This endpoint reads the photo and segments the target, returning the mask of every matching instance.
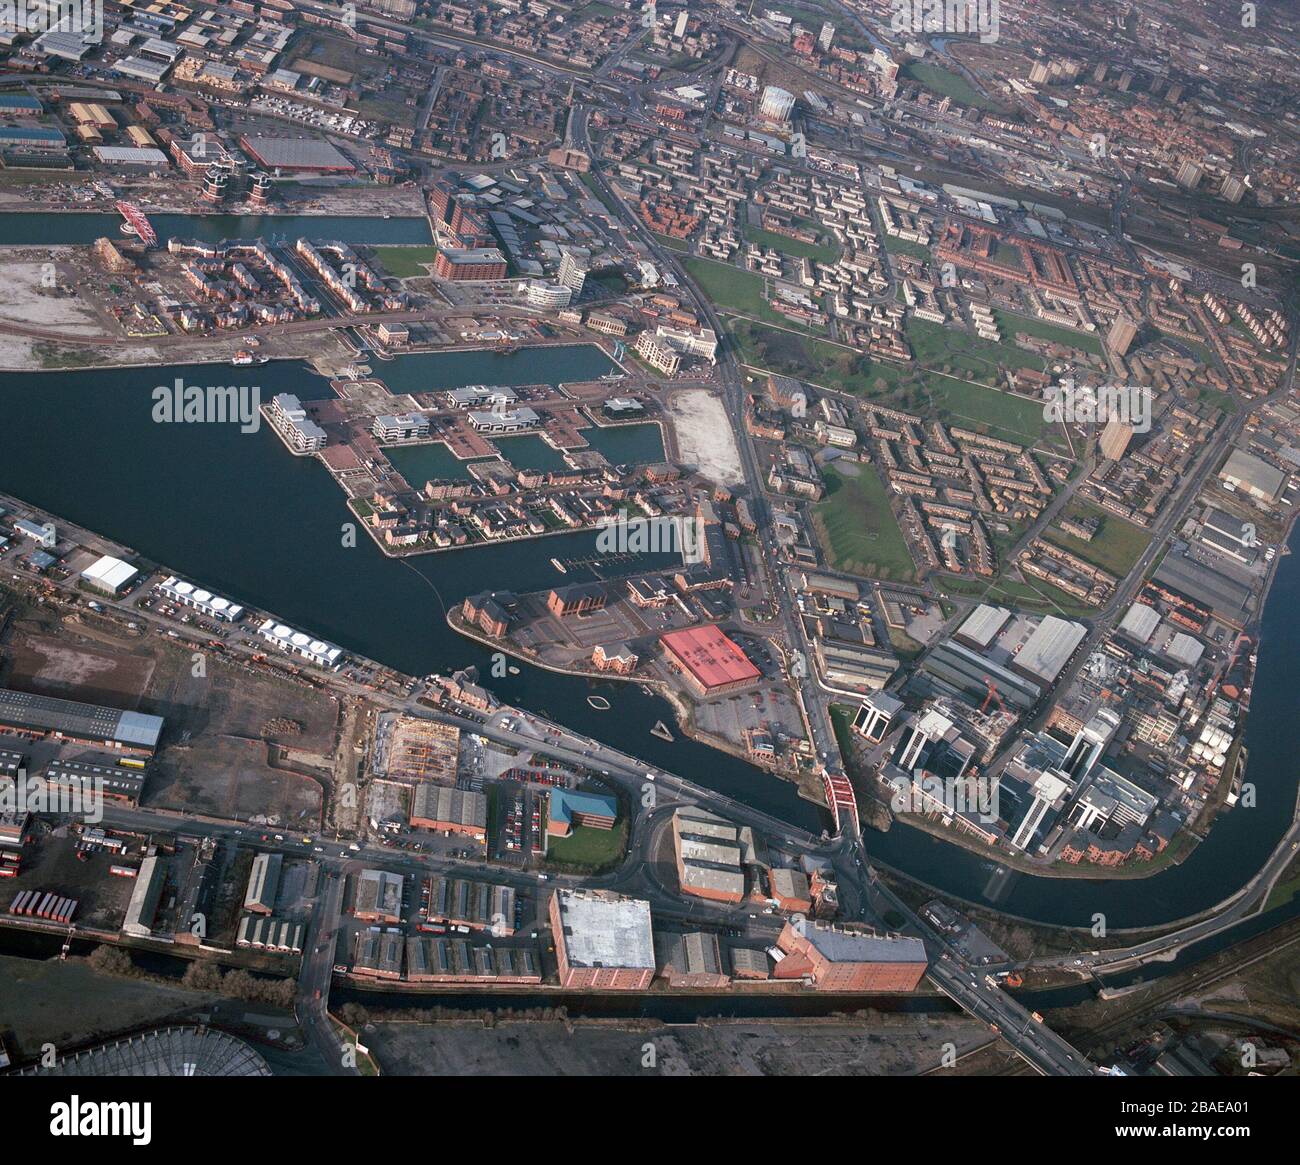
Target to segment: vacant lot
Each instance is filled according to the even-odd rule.
[[[914,565],[908,546],[890,508],[888,494],[873,470],[867,467],[856,477],[846,476],[831,468],[826,471],[827,495],[814,509],[813,523],[831,566],[840,571],[896,581],[907,581],[914,578]]]
[[[928,376],[925,391],[931,405],[943,419],[953,424],[1024,445],[1034,444],[1043,434],[1044,410],[1042,403],[1016,396],[1008,392],[942,376]]]
[[[607,1022],[500,1022],[489,1028],[476,1023],[439,1024],[381,1023],[366,1032],[366,1041],[386,1074],[442,1076],[530,1075],[545,1076],[774,1076],[800,1078],[821,1075],[913,1075],[939,1066],[947,1042],[955,1046],[959,1057],[989,1040],[987,1027],[962,1015],[907,1016],[866,1012],[861,1020],[803,1019],[788,1022],[714,1021],[668,1027],[652,1021],[622,1024]]]
[[[68,635],[57,636],[37,633],[20,633],[13,637],[6,683],[17,689],[61,698],[108,705],[126,710],[136,709],[154,671],[154,660],[141,649],[129,652],[117,650]]]
[[[428,275],[426,267],[433,264],[437,254],[437,248],[433,246],[386,246],[372,248],[375,258],[379,265],[391,276],[401,279]]]

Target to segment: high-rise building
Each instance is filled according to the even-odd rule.
[[[1137,325],[1125,315],[1121,314],[1116,317],[1107,335],[1107,346],[1111,352],[1120,357],[1126,355],[1137,335]]]
[[[1179,185],[1189,190],[1194,190],[1205,173],[1200,165],[1188,159],[1180,164],[1176,173],[1176,180]]]
[[[1091,772],[1120,727],[1120,717],[1108,708],[1101,708],[1077,733],[1061,765],[1062,770],[1072,778],[1079,785]]]
[[[1134,429],[1132,425],[1118,418],[1111,418],[1102,432],[1099,442],[1102,455],[1108,460],[1115,461],[1121,458],[1129,445]]]
[[[824,22],[819,35],[818,43],[820,48],[823,53],[829,52],[832,45],[835,33],[835,26],[829,22]]]
[[[903,703],[896,698],[884,692],[875,692],[868,697],[855,717],[853,726],[868,742],[877,743],[883,741],[897,715],[903,708]]]
[[[1242,179],[1234,175],[1228,174],[1224,179],[1219,192],[1220,197],[1235,204],[1240,202],[1248,188]]]
[[[584,288],[587,268],[584,262],[575,256],[574,252],[566,249],[561,262],[557,277],[559,283],[571,289],[574,298],[579,298]]]

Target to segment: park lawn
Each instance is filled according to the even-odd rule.
[[[682,261],[689,275],[700,287],[703,292],[719,309],[732,311],[786,327],[799,328],[797,324],[788,320],[768,304],[765,293],[767,280],[764,276],[726,264],[693,256]]]
[[[773,249],[784,255],[828,263],[833,263],[839,255],[839,247],[816,243],[808,243],[774,232],[755,227],[746,226],[742,233],[747,242]]]
[[[1097,610],[1040,579],[1033,579],[1026,583],[1003,576],[991,582],[985,579],[942,574],[934,576],[935,585],[940,591],[977,597],[984,602],[1023,608],[1037,612],[1055,614],[1066,617],[1094,615]]]
[[[927,246],[908,240],[887,234],[882,236],[887,251],[901,255],[907,255],[923,260],[929,260],[931,256],[931,249]]]
[[[1044,359],[1021,349],[1010,341],[999,342],[987,341],[967,331],[951,328],[912,316],[907,321],[907,335],[917,361],[924,366],[948,370],[987,383],[996,383],[1001,368],[1031,368],[1043,371],[1047,365]]]
[[[1079,349],[1098,356],[1103,354],[1101,341],[1097,335],[1075,330],[999,309],[993,309],[993,314],[1005,336],[1014,341],[1015,333],[1026,333],[1032,336]]]
[[[1023,445],[1034,445],[1042,436],[1044,421],[1043,404],[1004,391],[942,376],[931,375],[926,379],[926,391],[932,406],[947,420],[957,425]]]
[[[957,103],[986,111],[1002,111],[1002,106],[986,97],[973,87],[959,74],[940,66],[913,61],[901,70],[902,76],[941,96],[949,96]]]
[[[375,246],[373,250],[376,260],[389,275],[400,279],[427,275],[426,265],[433,265],[437,254],[437,247],[430,245],[415,245],[411,246]]]
[[[666,248],[680,253],[687,254],[691,251],[691,246],[688,241],[671,237],[666,235],[652,232],[657,242]]]
[[[832,568],[848,573],[896,581],[912,581],[915,577],[915,568],[909,548],[891,509],[887,491],[871,466],[860,464],[858,477],[848,476],[829,466],[826,471],[827,496],[812,509],[813,524]]]
[[[573,868],[579,868],[595,871],[614,865],[621,859],[626,848],[628,829],[627,818],[623,817],[611,830],[603,830],[588,826],[574,826],[569,838],[548,838],[547,861]]]
[[[878,397],[900,388],[908,371],[904,366],[869,359],[857,351],[806,335],[769,327],[746,320],[732,321],[731,332],[743,362],[751,367],[804,380],[810,383],[865,398]]]
[[[1121,578],[1126,576],[1151,541],[1151,532],[1089,504],[1076,501],[1066,508],[1064,516],[1076,518],[1100,518],[1102,523],[1098,532],[1089,543],[1061,531],[1054,524],[1045,531],[1046,539],[1075,555],[1104,569]]]

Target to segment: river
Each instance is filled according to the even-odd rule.
[[[291,457],[265,425],[253,435],[222,424],[154,424],[149,390],[178,376],[190,383],[229,382],[231,369],[203,366],[0,375],[0,489],[107,536],[215,590],[271,611],[347,648],[416,675],[487,662],[486,650],[449,630],[444,621],[445,606],[484,588],[528,590],[592,577],[578,567],[558,576],[548,560],[589,557],[597,535],[589,532],[404,560],[389,560],[364,536],[355,547],[344,547],[340,526],[351,518],[342,493],[316,461]],[[1282,560],[1263,618],[1253,704],[1246,739],[1258,805],[1229,811],[1183,864],[1146,879],[1060,879],[1013,874],[989,890],[994,864],[901,823],[886,834],[866,831],[866,849],[878,861],[952,894],[1051,925],[1086,926],[1101,912],[1112,929],[1153,926],[1206,910],[1243,885],[1262,865],[1291,821],[1298,786],[1291,728],[1300,721],[1300,621],[1300,554]],[[503,699],[535,711],[803,828],[819,832],[826,814],[797,796],[793,787],[733,757],[682,738],[670,743],[649,734],[655,720],[672,721],[668,704],[635,685],[590,682],[521,666],[519,675],[490,682]],[[576,380],[591,375],[591,347],[500,355],[488,353],[398,357],[379,371],[401,387],[433,386],[453,374],[465,384]],[[329,396],[328,385],[305,364],[285,361],[255,369],[264,396],[288,390],[309,398]],[[615,709],[601,714],[586,703],[593,689],[607,695]]]

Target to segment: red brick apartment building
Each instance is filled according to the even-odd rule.
[[[489,281],[505,279],[507,272],[507,265],[501,253],[493,248],[477,248],[464,250],[440,250],[435,261],[435,273],[441,278],[456,281]]]
[[[656,969],[649,903],[608,891],[588,890],[556,890],[551,897],[549,918],[556,949],[559,982],[562,987],[575,989],[644,990],[650,986]]]
[[[547,598],[547,608],[553,614],[561,617],[573,614],[583,614],[605,608],[607,597],[604,588],[597,584],[580,584],[561,588],[555,588],[550,591]]]
[[[830,924],[803,920],[798,923],[788,921],[776,943],[786,956],[775,965],[774,977],[780,979],[809,978],[816,990],[855,992],[909,992],[915,989],[928,967],[923,943],[919,939],[901,936],[880,936],[865,928],[834,926]]]

